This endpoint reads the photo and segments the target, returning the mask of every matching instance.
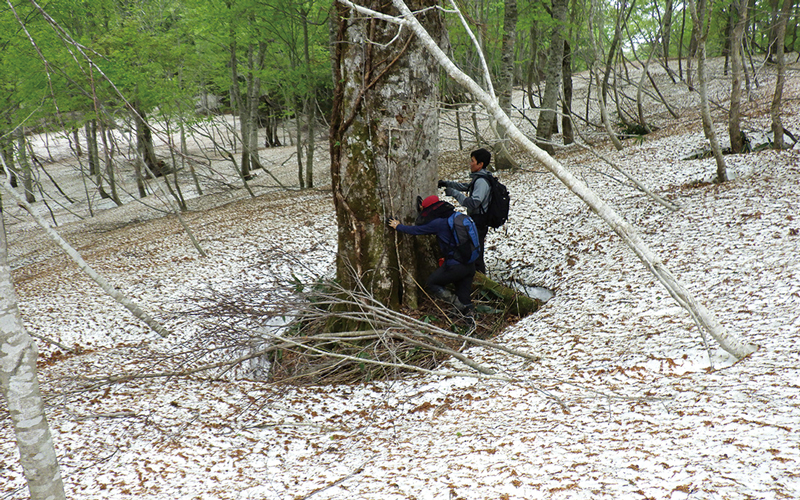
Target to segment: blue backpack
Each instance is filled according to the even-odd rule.
[[[469,264],[475,262],[478,258],[480,254],[480,242],[477,228],[474,222],[470,217],[458,212],[454,212],[448,219],[448,224],[453,235],[456,246],[449,252],[452,257],[463,264]]]

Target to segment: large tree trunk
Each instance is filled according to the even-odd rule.
[[[746,356],[755,351],[756,347],[749,344],[724,329],[710,312],[692,296],[690,292],[675,278],[660,258],[651,251],[632,226],[623,219],[584,183],[576,178],[556,160],[547,154],[523,134],[513,123],[497,104],[494,95],[488,93],[456,66],[430,36],[402,0],[392,0],[393,5],[400,10],[403,17],[393,19],[394,22],[409,27],[419,38],[426,48],[451,77],[467,88],[481,103],[491,115],[505,126],[509,134],[509,138],[529,152],[596,213],[620,236],[623,241],[665,287],[673,298],[689,313],[699,328],[705,341],[707,332],[726,351],[739,358]],[[350,6],[358,12],[360,8],[349,0],[339,0],[340,3]],[[374,16],[378,14],[365,11],[360,11]]]
[[[563,61],[564,35],[567,7],[567,0],[553,0],[552,16],[554,24],[551,36],[550,53],[547,67],[545,91],[537,124],[537,138],[541,141],[540,146],[551,154],[555,151],[553,145],[547,144],[551,139],[556,113]]]
[[[731,100],[728,125],[731,148],[732,153],[742,153],[745,142],[740,126],[741,116],[742,76],[743,70],[742,65],[742,41],[747,19],[747,6],[748,0],[734,0],[731,6],[731,20],[734,24],[731,33],[730,46],[732,81],[731,90]]]
[[[417,289],[435,265],[431,239],[408,237],[387,229],[383,222],[387,216],[397,216],[405,224],[412,224],[416,216],[416,198],[436,193],[438,142],[437,90],[439,66],[425,51],[417,38],[407,31],[398,32],[395,25],[376,19],[367,19],[341,4],[337,4],[335,21],[337,30],[332,57],[335,87],[330,136],[332,186],[338,225],[337,276],[346,287],[353,288],[361,281],[378,300],[395,307],[402,303],[415,308],[419,299]],[[418,19],[438,36],[446,36],[438,10],[430,9]],[[379,0],[370,0],[365,4],[374,10],[397,15],[397,11]],[[432,0],[414,1],[414,9],[434,7],[438,3]]]
[[[784,0],[780,15],[776,41],[777,77],[775,90],[770,110],[772,122],[772,129],[774,137],[773,145],[774,149],[784,149],[784,144],[783,137],[784,131],[781,119],[780,112],[786,68],[784,49],[785,36],[787,20],[792,6],[793,0]]]
[[[20,461],[28,486],[31,500],[54,500],[65,499],[65,492],[37,378],[37,364],[38,351],[35,343],[25,330],[18,308],[16,295],[11,278],[11,271],[7,261],[7,245],[1,204],[0,207],[0,390],[6,402],[15,434],[20,456]]]
[[[708,32],[708,25],[707,20],[709,16],[706,0],[690,0],[690,7],[693,23],[693,38],[697,40],[697,77],[701,104],[700,108],[703,125],[704,133],[708,140],[717,165],[717,182],[727,182],[727,173],[725,163],[715,130],[711,114],[707,90],[706,59],[706,43]]]

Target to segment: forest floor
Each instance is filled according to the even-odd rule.
[[[72,215],[58,209],[59,230],[94,268],[163,323],[175,335],[161,340],[101,291],[41,234],[20,209],[3,198],[11,261],[25,327],[39,339],[41,380],[68,498],[149,499],[596,499],[765,499],[800,498],[800,149],[725,156],[732,181],[714,185],[714,159],[682,160],[706,142],[689,94],[681,94],[680,119],[662,113],[653,116],[660,129],[640,139],[629,139],[621,152],[595,134],[595,150],[682,208],[672,212],[640,193],[592,153],[576,147],[559,149],[555,157],[582,179],[638,230],[645,242],[727,330],[759,348],[738,363],[712,343],[707,350],[694,322],[611,229],[542,167],[521,155],[523,169],[500,174],[513,196],[511,220],[503,230],[488,235],[487,274],[503,282],[548,287],[556,294],[540,311],[507,328],[492,340],[542,357],[535,363],[474,346],[463,352],[506,377],[505,381],[478,376],[455,360],[441,367],[460,376],[407,375],[398,380],[329,386],[276,385],[257,381],[257,365],[211,374],[167,376],[199,343],[223,344],[204,335],[216,323],[232,319],[199,314],[210,297],[240,297],[244,305],[273,300],[281,282],[331,275],[336,247],[336,225],[322,160],[316,190],[277,190],[265,174],[257,177],[254,199],[244,191],[217,190],[191,200],[183,216],[209,256],[200,257],[176,220],[135,202],[116,208],[97,205],[94,217],[85,217],[86,202],[75,201]],[[7,409],[0,402],[0,500],[27,498]],[[744,130],[767,131],[773,78],[766,72],[744,107]],[[784,95],[783,124],[797,136],[800,131],[800,78],[790,76]],[[466,177],[467,150],[454,151],[452,135],[442,154],[442,177]],[[288,180],[297,173],[278,166],[293,154],[288,147],[264,153]],[[57,160],[45,168],[66,186],[75,166]],[[716,114],[717,131],[724,143],[726,118]]]

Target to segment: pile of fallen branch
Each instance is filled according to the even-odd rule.
[[[538,356],[512,349],[487,339],[508,323],[497,319],[516,312],[506,309],[494,309],[494,313],[481,315],[475,325],[453,312],[438,308],[430,301],[427,311],[393,311],[364,290],[347,290],[334,283],[310,286],[295,282],[290,288],[284,284],[281,290],[293,289],[294,293],[272,293],[266,299],[264,289],[234,290],[223,293],[216,291],[196,300],[196,307],[189,314],[203,321],[204,327],[191,346],[181,350],[194,358],[181,362],[196,365],[206,363],[218,377],[224,372],[234,373],[236,378],[257,378],[277,382],[306,383],[350,383],[367,380],[392,379],[409,372],[440,373],[444,370],[492,376],[495,370],[471,359],[464,349],[475,346],[495,350],[526,361],[537,361]],[[445,360],[457,360],[448,368],[441,368]]]

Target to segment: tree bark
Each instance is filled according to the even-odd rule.
[[[473,283],[474,288],[489,292],[497,298],[498,302],[502,303],[506,310],[520,316],[526,316],[538,310],[542,303],[539,299],[532,299],[514,290],[492,280],[479,271],[475,276]]]
[[[313,70],[310,55],[310,42],[308,28],[308,10],[301,12],[301,16],[303,31],[304,53],[306,75],[305,76],[308,83],[309,94],[304,98],[304,114],[307,126],[306,167],[305,188],[314,188],[313,171],[314,166],[315,138],[316,110],[317,106],[316,97],[316,92],[313,83]]]
[[[546,153],[520,131],[499,107],[494,96],[483,89],[456,66],[447,56],[430,36],[402,0],[392,0],[393,5],[399,10],[402,16],[393,18],[372,10],[365,10],[348,0],[337,0],[342,4],[347,5],[360,12],[409,27],[419,38],[426,48],[451,77],[467,88],[483,105],[491,115],[505,126],[511,139],[530,153],[607,223],[665,287],[673,298],[689,313],[699,328],[704,340],[707,333],[725,350],[738,358],[751,354],[756,348],[723,328],[709,311],[693,297],[691,293],[674,277],[658,256],[653,253],[630,224],[623,219],[584,183],[576,178],[556,160]]]
[[[664,63],[664,68],[674,83],[675,81],[672,72],[669,67],[670,46],[671,30],[673,7],[673,0],[666,0],[665,11],[662,26],[662,52]]]
[[[97,175],[99,170],[98,147],[96,137],[96,120],[90,120],[85,123],[84,127],[87,144],[87,159],[89,170],[89,175],[92,176]]]
[[[18,127],[16,132],[17,138],[17,147],[18,163],[21,174],[26,200],[30,203],[36,202],[36,198],[33,189],[33,176],[32,167],[28,159],[24,127]]]
[[[609,80],[614,67],[613,63],[616,58],[620,47],[622,35],[622,27],[632,13],[636,0],[632,1],[629,9],[626,12],[627,4],[627,0],[623,0],[618,6],[619,10],[615,23],[614,36],[610,45],[606,61],[606,65],[602,85],[602,95],[605,103],[607,97]]]
[[[517,21],[518,17],[516,0],[504,0],[504,16],[503,33],[501,55],[501,65],[498,89],[498,93],[499,103],[502,109],[508,114],[511,110],[511,105],[514,74],[514,56],[516,37]]]
[[[105,157],[106,175],[110,191],[109,197],[115,202],[117,206],[122,206],[122,203],[118,195],[114,170],[113,160],[115,151],[115,144],[109,130],[105,127],[103,127],[101,121],[101,134],[103,141]],[[150,144],[152,148],[152,138],[150,138]]]
[[[12,187],[18,187],[17,178],[14,169],[14,155],[13,150],[14,150],[12,133],[3,133],[4,131],[0,129],[0,155],[7,166],[7,168],[0,172],[0,175],[8,176],[8,181]]]
[[[155,153],[155,149],[152,137],[152,131],[147,121],[147,116],[140,103],[137,98],[134,104],[133,114],[136,122],[137,138],[137,150],[147,168],[146,167],[145,171],[149,170],[155,177],[163,175],[162,169],[159,164]]]
[[[511,111],[514,77],[514,60],[518,14],[516,0],[504,0],[504,18],[501,57],[501,65],[498,89],[500,107],[507,113]],[[495,124],[500,141],[495,150],[495,167],[499,169],[509,169],[519,167],[518,163],[514,161],[506,146],[506,136],[505,131],[501,125]]]
[[[777,74],[776,85],[770,111],[772,124],[771,126],[773,133],[773,148],[779,150],[784,148],[784,129],[782,124],[780,111],[786,71],[786,66],[784,50],[786,27],[793,0],[785,0],[781,9],[777,30],[776,51],[775,51],[777,62]]]
[[[562,66],[562,86],[563,90],[562,99],[562,135],[565,146],[574,142],[574,134],[571,117],[572,113],[572,98],[573,90],[571,65],[572,59],[571,48],[568,41],[564,41],[564,54]]]
[[[553,30],[551,34],[550,53],[547,66],[545,91],[537,124],[537,138],[541,147],[551,155],[554,151],[553,145],[548,144],[552,137],[553,126],[556,114],[563,62],[564,40],[564,35],[567,7],[567,0],[553,0],[552,16],[554,23]]]
[[[588,18],[588,25],[590,41],[594,58],[594,62],[590,68],[590,79],[593,74],[597,84],[595,92],[597,93],[598,104],[601,114],[601,119],[609,138],[617,150],[622,150],[623,146],[613,130],[609,119],[604,96],[602,90],[602,86],[599,75],[599,68],[601,57],[601,53],[595,40],[594,31],[594,16],[597,10],[596,0],[592,0],[590,6],[590,10]]]
[[[781,0],[769,0],[770,13],[769,17],[767,37],[767,49],[766,60],[771,63],[774,63],[778,48],[777,45],[778,33],[782,9],[782,5]]]
[[[730,43],[731,67],[732,79],[728,129],[732,153],[740,153],[744,150],[745,141],[740,125],[741,118],[742,74],[742,41],[747,20],[747,6],[748,0],[735,0],[731,5],[731,20],[734,24],[731,32]]]
[[[693,39],[697,39],[697,77],[701,104],[700,108],[705,136],[709,142],[717,167],[717,174],[716,181],[720,183],[727,181],[727,173],[724,158],[716,134],[710,109],[707,87],[706,62],[706,43],[709,27],[708,20],[709,14],[706,0],[690,0],[690,7],[693,24]]]
[[[1,205],[0,203],[0,390],[6,402],[15,434],[20,456],[20,461],[32,500],[57,500],[66,498],[58,462],[37,377],[37,346],[25,329],[17,304],[17,298],[12,281],[10,268],[7,261],[7,243]]]
[[[396,216],[405,224],[412,224],[416,217],[416,198],[436,193],[438,146],[438,97],[439,66],[425,51],[419,40],[406,30],[398,31],[398,26],[380,19],[368,19],[338,3],[335,20],[337,29],[332,57],[335,87],[330,136],[332,186],[338,225],[337,277],[345,287],[353,289],[361,283],[379,300],[394,307],[404,304],[416,308],[419,299],[417,288],[434,268],[433,242],[421,237],[408,237],[387,229],[383,222],[387,216]],[[420,19],[437,36],[446,36],[439,12],[429,8]],[[368,0],[367,5],[376,11],[397,15],[397,11],[380,0]],[[419,0],[414,3],[415,8],[422,9],[437,5],[434,0]]]

